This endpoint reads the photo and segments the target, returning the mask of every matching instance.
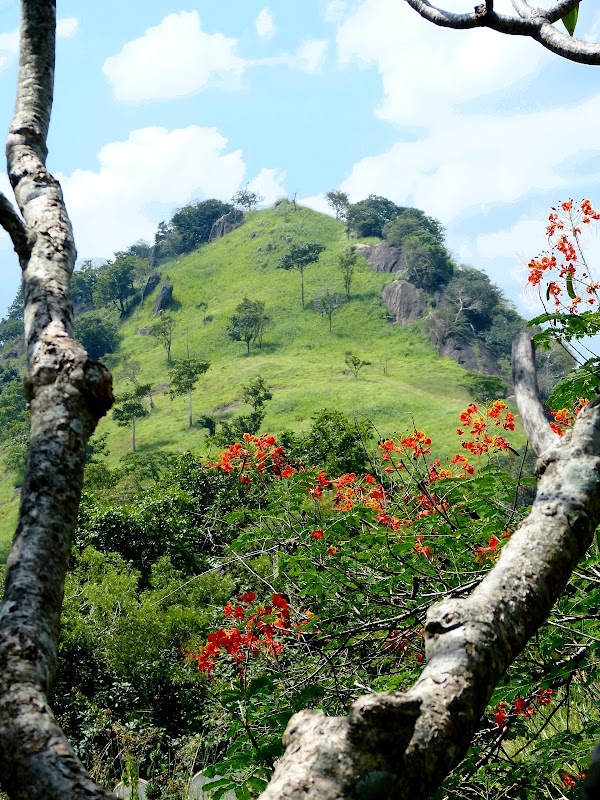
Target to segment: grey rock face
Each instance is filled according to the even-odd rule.
[[[154,289],[159,283],[161,278],[161,274],[162,273],[158,272],[154,273],[148,277],[147,281],[142,293],[142,299],[144,300]]]
[[[403,258],[401,248],[389,246],[386,242],[382,242],[374,248],[368,245],[360,244],[356,245],[356,252],[364,256],[373,271],[384,273],[397,272],[404,269],[406,265]]]
[[[424,315],[427,308],[427,297],[424,291],[420,289],[408,282],[400,280],[396,280],[384,287],[382,294],[382,298],[391,314],[395,316],[397,324],[401,325],[411,323],[416,321]]]
[[[209,242],[215,241],[234,230],[242,224],[243,220],[243,212],[238,209],[233,209],[232,211],[219,218],[213,223],[209,237]]]
[[[168,307],[172,299],[173,291],[173,284],[161,283],[154,307],[154,315],[157,316]]]
[[[502,375],[502,370],[497,358],[491,350],[482,342],[475,339],[471,340],[454,338],[451,338],[439,349],[440,355],[450,358],[456,361],[466,369],[473,372],[477,372],[489,375]]]

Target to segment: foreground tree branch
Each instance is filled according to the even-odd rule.
[[[76,255],[72,232],[59,184],[45,169],[46,143],[52,103],[54,68],[55,7],[54,0],[23,0],[18,97],[7,143],[8,173],[23,220],[4,197],[0,205],[0,222],[11,235],[23,269],[23,291],[25,302],[25,334],[28,370],[25,387],[31,411],[31,430],[18,524],[6,570],[6,584],[0,612],[0,782],[11,798],[87,798],[112,796],[92,784],[53,717],[46,700],[56,669],[58,635],[65,577],[81,491],[86,444],[97,423],[112,403],[111,376],[102,365],[90,361],[84,349],[72,339],[73,317],[69,286]]]
[[[554,4],[547,10],[532,7],[524,0],[513,0],[513,5],[517,12],[516,16],[500,14],[493,10],[493,4],[490,0],[476,7],[472,13],[458,14],[438,8],[425,0],[406,0],[406,2],[426,20],[439,26],[453,28],[461,30],[479,27],[486,27],[504,34],[526,36],[532,38],[556,54],[569,60],[587,64],[600,64],[600,44],[590,43],[570,36],[553,25],[578,4],[578,0],[562,0]]]
[[[463,758],[495,685],[545,619],[567,583],[570,574],[590,544],[600,517],[600,407],[593,402],[580,414],[570,439],[549,447],[550,440],[538,436],[544,456],[540,463],[540,479],[536,499],[529,517],[506,545],[496,566],[467,599],[448,599],[429,608],[425,628],[427,664],[416,684],[405,693],[383,693],[364,696],[354,703],[347,717],[326,718],[321,712],[304,711],[292,718],[285,734],[286,750],[262,799],[313,800],[371,797],[417,800],[429,797],[453,767]],[[529,391],[535,383],[531,344],[521,339],[515,370],[528,391],[519,393],[520,409],[524,415],[535,405]]]

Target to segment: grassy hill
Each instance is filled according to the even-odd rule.
[[[440,357],[416,325],[401,327],[391,324],[380,296],[383,287],[394,275],[372,272],[362,257],[355,271],[349,301],[335,314],[330,334],[327,319],[314,311],[313,299],[325,289],[343,293],[343,281],[338,261],[340,252],[348,246],[343,223],[311,210],[284,202],[278,208],[249,212],[242,226],[219,240],[161,266],[162,278],[174,284],[172,314],[176,321],[171,358],[190,356],[210,360],[210,369],[201,378],[193,396],[194,419],[202,413],[228,420],[247,410],[242,401],[242,385],[260,374],[274,397],[268,405],[262,429],[276,434],[286,429],[307,430],[312,414],[325,407],[373,422],[381,436],[404,430],[414,423],[432,437],[440,455],[456,451],[457,416],[471,399],[464,385],[466,372],[452,360]],[[119,375],[122,363],[135,360],[141,364],[140,382],[153,384],[156,409],[136,424],[138,452],[151,452],[157,449],[205,451],[206,429],[187,426],[187,396],[170,399],[168,389],[169,376],[165,350],[154,337],[136,333],[156,321],[152,311],[157,290],[121,323],[122,340],[117,351],[105,359],[113,372],[117,395],[129,387]],[[230,316],[243,298],[262,301],[272,321],[265,331],[262,348],[253,346],[248,356],[245,343],[231,341],[226,334]],[[318,263],[305,268],[305,309],[300,304],[300,276],[297,270],[284,271],[276,266],[288,247],[286,237],[294,243],[315,242],[325,246]],[[10,537],[16,517],[17,502],[10,475],[0,483],[0,549]],[[131,449],[130,430],[118,427],[110,415],[99,423],[99,434],[107,433],[110,467]],[[354,376],[344,362],[348,351],[371,363]],[[210,320],[205,323],[197,303],[207,303]]]

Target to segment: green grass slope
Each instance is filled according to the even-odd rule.
[[[314,311],[313,300],[322,290],[344,292],[338,254],[348,245],[342,223],[310,209],[283,204],[277,208],[249,213],[241,227],[219,240],[162,267],[162,275],[173,283],[175,330],[171,357],[196,356],[212,362],[194,393],[194,415],[207,414],[229,418],[243,411],[241,385],[260,374],[273,392],[273,400],[268,404],[263,429],[275,433],[284,429],[305,430],[313,413],[325,407],[369,419],[384,435],[410,426],[412,412],[419,427],[428,431],[444,450],[454,448],[457,415],[469,399],[462,383],[466,374],[459,365],[438,355],[416,326],[401,327],[390,324],[381,296],[382,287],[394,277],[372,272],[362,258],[353,277],[350,300],[335,314],[330,334],[327,319]],[[122,326],[123,339],[119,351],[109,360],[116,376],[123,361],[141,362],[141,380],[159,388],[154,412],[136,425],[139,449],[201,447],[206,431],[187,428],[187,397],[172,400],[163,392],[169,380],[165,351],[155,339],[135,332],[153,324],[154,292],[142,308],[137,308]],[[262,349],[254,346],[247,356],[245,343],[230,341],[226,335],[229,319],[243,297],[263,302],[272,322],[265,331]],[[276,264],[287,249],[286,236],[296,243],[314,241],[326,246],[318,262],[305,270],[305,310],[300,307],[300,272],[277,269]],[[110,416],[100,426],[101,432],[108,432],[111,455],[120,456],[130,449],[129,433],[116,427]],[[344,358],[347,350],[372,363],[361,370],[357,378],[348,373]],[[203,324],[203,314],[195,306],[206,301],[212,321]],[[116,377],[117,394],[127,386]]]
[[[466,373],[456,362],[440,357],[416,325],[401,327],[390,323],[380,292],[393,275],[374,273],[361,257],[354,274],[350,300],[335,314],[330,334],[327,318],[315,312],[312,300],[326,288],[343,294],[343,281],[338,261],[340,252],[348,246],[343,223],[311,210],[283,202],[278,208],[249,212],[242,226],[219,240],[161,267],[162,278],[174,284],[172,315],[176,321],[171,358],[197,357],[211,361],[209,370],[200,379],[193,396],[194,419],[203,413],[227,420],[248,411],[242,400],[242,385],[260,374],[273,393],[261,430],[276,434],[286,429],[301,431],[310,427],[311,415],[323,408],[336,409],[351,417],[368,420],[386,437],[415,425],[433,438],[437,455],[457,452],[457,417],[471,399],[463,384]],[[136,332],[155,323],[153,308],[157,290],[121,324],[122,339],[118,351],[106,359],[115,377],[115,394],[128,390],[127,382],[118,377],[123,362],[136,361],[141,364],[140,382],[153,384],[156,409],[136,424],[137,450],[141,453],[159,449],[205,451],[206,431],[198,426],[187,428],[187,396],[171,400],[168,391],[169,376],[165,350],[154,337]],[[265,331],[262,349],[253,345],[249,356],[244,342],[232,342],[227,335],[228,320],[243,297],[262,301],[272,321]],[[300,307],[300,272],[277,269],[277,263],[288,247],[286,236],[296,243],[317,242],[325,246],[318,262],[305,270],[305,310]],[[18,499],[9,478],[0,483],[0,551],[8,545],[16,518]],[[108,433],[109,467],[132,449],[130,429],[118,427],[110,414],[100,422],[98,433]],[[347,350],[372,363],[354,376],[344,363]],[[213,320],[203,324],[203,312],[195,306],[204,301]]]

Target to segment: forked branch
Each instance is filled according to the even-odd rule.
[[[569,440],[565,437],[549,450],[547,438],[538,436],[538,446],[544,454],[537,496],[529,516],[504,547],[498,563],[467,599],[447,599],[429,609],[425,629],[427,665],[416,683],[405,693],[384,693],[364,696],[354,704],[348,717],[327,718],[319,712],[305,711],[291,719],[285,736],[286,750],[261,800],[328,800],[374,796],[396,800],[424,800],[439,786],[446,775],[464,756],[493,690],[503,674],[547,616],[591,541],[600,517],[600,409],[592,404],[580,413]],[[530,380],[535,374],[523,369],[520,384],[532,390]]]
[[[578,4],[576,0],[561,0],[546,10],[531,7],[525,0],[512,0],[517,15],[510,16],[493,11],[493,3],[488,1],[476,7],[472,13],[459,14],[441,9],[424,0],[405,0],[409,5],[425,19],[439,26],[460,29],[469,29],[479,27],[486,27],[504,34],[526,36],[532,38],[556,54],[568,60],[593,65],[600,65],[600,44],[588,42],[572,37],[553,25]]]

